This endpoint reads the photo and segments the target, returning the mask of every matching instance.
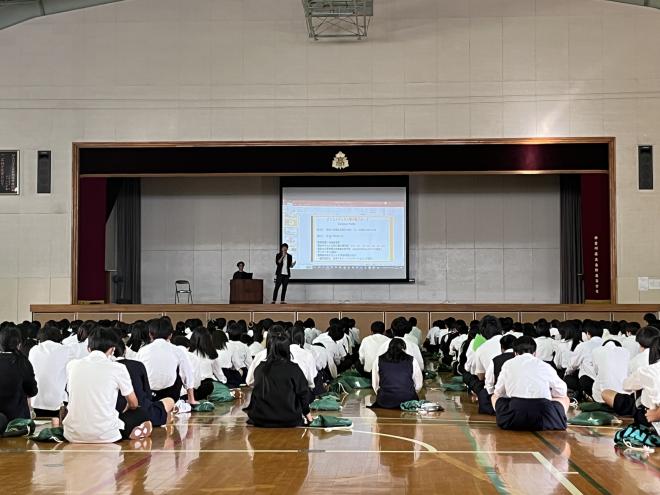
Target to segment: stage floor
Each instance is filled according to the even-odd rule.
[[[438,381],[427,382],[426,398],[441,403],[447,411],[424,416],[394,411],[373,411],[364,407],[373,400],[373,392],[363,391],[347,396],[342,413],[330,413],[354,419],[353,432],[328,432],[303,428],[270,430],[248,427],[243,409],[249,398],[249,390],[237,403],[219,406],[214,412],[179,416],[174,425],[157,429],[148,442],[104,445],[37,444],[20,439],[0,439],[3,468],[1,478],[6,493],[38,494],[65,493],[89,494],[250,493],[285,494],[301,493],[360,494],[438,493],[468,495],[475,494],[611,494],[659,493],[660,457],[656,454],[646,459],[616,451],[612,439],[616,427],[570,427],[568,431],[537,433],[500,431],[496,426],[493,417],[479,415],[466,393],[438,391]]]

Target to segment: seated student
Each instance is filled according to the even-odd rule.
[[[515,357],[504,363],[495,387],[492,402],[498,426],[503,429],[532,431],[549,430],[565,430],[567,426],[566,413],[569,407],[569,399],[566,394],[567,390],[566,384],[559,377],[553,367],[534,356],[536,345],[534,339],[526,335],[517,339],[514,344]]]
[[[253,340],[248,346],[249,351],[252,358],[257,354],[265,349],[263,343],[264,340],[262,324],[258,323],[253,326],[251,339]]]
[[[320,331],[316,327],[315,321],[311,318],[307,318],[304,322],[305,334],[305,340],[307,344],[312,344],[313,341],[320,335]]]
[[[78,329],[77,334],[76,341],[69,345],[72,350],[72,359],[79,359],[85,357],[89,354],[88,345],[87,339],[89,334],[96,324],[96,322],[90,320],[84,322]]]
[[[501,347],[499,342],[502,337],[502,332],[499,320],[492,316],[484,316],[479,325],[480,333],[485,340],[474,352],[473,357],[473,373],[480,382],[484,382],[486,371],[493,358],[501,353]]]
[[[66,346],[59,343],[60,333],[57,328],[46,325],[40,330],[38,335],[40,343],[29,351],[29,359],[34,371],[39,389],[39,393],[31,401],[37,417],[57,417],[61,406],[67,401],[66,384],[66,366],[74,357],[75,352],[73,346]]]
[[[592,321],[585,321],[583,325],[583,342],[578,345],[575,349],[571,360],[566,370],[566,374],[564,378],[569,388],[575,391],[575,396],[578,401],[592,397],[592,389],[595,377],[593,368],[592,353],[594,349],[602,346],[603,341],[602,338],[603,329],[597,326]],[[569,376],[576,370],[578,370],[577,381],[574,376]]]
[[[409,343],[404,337],[410,332],[410,325],[407,319],[403,317],[399,317],[394,319],[391,325],[391,329],[393,335],[392,339],[399,339]],[[424,368],[424,363],[419,346],[412,344],[404,346],[405,352],[414,358],[420,370]],[[387,341],[382,343],[378,351],[378,355],[380,356],[384,354],[388,351],[391,342]]]
[[[536,335],[535,342],[537,346],[536,357],[544,361],[554,367],[554,355],[556,351],[556,344],[550,333],[550,326],[548,322],[542,319],[537,322],[536,327]]]
[[[127,368],[111,359],[117,344],[117,337],[111,329],[98,326],[88,336],[89,355],[84,358],[71,361],[67,366],[67,376],[69,399],[66,416],[63,422],[64,437],[71,443],[109,443],[124,439],[139,439],[149,436],[153,428],[146,412],[139,407],[138,399],[135,394]],[[126,410],[120,413],[116,410],[117,397],[118,393],[125,397],[127,402]]]
[[[424,345],[429,352],[434,353],[438,353],[440,350],[440,342],[443,337],[448,333],[447,327],[444,321],[440,320],[434,321],[431,329],[429,329]]]
[[[196,401],[205,399],[212,393],[214,388],[213,384],[214,380],[225,384],[227,381],[222,369],[222,364],[217,351],[214,346],[212,340],[211,335],[205,327],[196,327],[191,334],[189,350],[194,373],[194,393]]]
[[[241,338],[244,332],[244,329],[240,321],[229,326],[228,333],[228,339],[226,347],[230,354],[232,366],[229,368],[222,369],[227,379],[227,386],[231,388],[238,388],[245,383],[247,372],[252,362],[252,358],[248,347],[245,343],[241,342]]]
[[[260,427],[296,427],[312,421],[309,406],[309,390],[308,383],[300,367],[291,361],[290,341],[284,331],[271,331],[267,341],[267,358],[257,366],[254,372],[254,385],[248,407],[244,409],[248,416],[248,424]]]
[[[38,392],[37,383],[32,366],[27,358],[20,351],[21,333],[14,325],[6,325],[0,332],[0,433],[4,432],[7,422],[19,418],[28,420],[31,416],[28,398],[35,396]]]
[[[343,330],[338,323],[330,325],[326,332],[321,333],[313,342],[313,344],[320,344],[324,346],[331,355],[335,365],[339,365],[345,355],[345,351],[341,345],[341,342],[344,336]]]
[[[130,337],[126,343],[126,358],[134,360],[137,359],[137,354],[139,350],[150,342],[149,334],[146,322],[139,320],[130,325],[129,329],[130,333]]]
[[[560,321],[556,319],[555,319],[550,323],[550,327],[549,329],[550,335],[553,339],[557,341],[561,340],[561,338],[559,330],[560,325]]]
[[[129,374],[132,386],[140,408],[146,415],[153,427],[161,426],[166,424],[175,406],[175,402],[172,398],[168,397],[158,400],[153,399],[152,392],[146,370],[144,364],[139,361],[126,358],[126,352],[127,348],[122,339],[116,336],[116,345],[114,355],[116,362],[125,366]],[[116,408],[117,412],[121,414],[127,408],[127,401],[120,391],[117,397]]]
[[[627,365],[627,376],[630,376],[640,369],[650,364],[650,348],[656,337],[660,336],[660,331],[654,327],[645,327],[635,332],[636,343],[637,347]],[[637,408],[641,406],[641,399],[638,394],[627,393],[623,390],[618,390],[613,387],[607,387],[601,393],[602,401],[608,405],[615,411],[617,415],[626,416],[633,416]]]
[[[77,335],[78,331],[80,327],[84,322],[80,320],[76,320],[70,323],[69,330],[69,335],[60,342],[64,345],[70,345],[74,344],[78,342]]]
[[[354,347],[360,346],[361,340],[360,329],[356,327],[356,322],[353,318],[348,318],[349,334],[352,339]]]
[[[406,348],[409,344],[401,338],[394,337],[389,343],[387,351],[375,360],[372,372],[372,386],[377,395],[375,403],[371,407],[378,408],[399,409],[401,403],[411,400],[418,400],[418,393],[423,385],[423,378],[421,370],[416,360],[406,352]]]
[[[171,321],[167,317],[149,320],[148,327],[151,343],[141,348],[137,354],[137,359],[143,363],[146,369],[154,398],[158,400],[169,397],[176,402],[180,399],[182,385],[187,390],[188,402],[192,405],[197,403],[194,397],[194,373],[188,357],[186,350],[170,342],[173,332]]]
[[[415,342],[418,347],[421,347],[422,343],[422,334],[421,329],[417,328],[418,320],[414,317],[410,317],[408,321],[410,328],[409,335],[414,338],[416,342]]]
[[[640,406],[636,408],[633,416],[635,424],[641,424],[655,429],[656,434],[660,434],[660,337],[655,337],[650,347],[649,360],[650,364],[646,366],[641,367],[624,380],[623,386],[626,391],[641,391],[640,402]]]
[[[556,345],[556,350],[554,359],[555,367],[557,370],[560,377],[564,378],[565,372],[571,362],[575,348],[581,343],[581,333],[574,321],[566,321],[560,324],[560,330],[562,338]]]
[[[492,396],[502,367],[505,362],[516,357],[512,347],[517,338],[509,334],[502,337],[499,341],[501,353],[493,358],[490,363],[486,372],[484,385],[476,391],[478,399],[479,413],[486,414],[495,415],[495,411],[492,406]]]
[[[603,343],[603,345],[593,350],[592,355],[593,366],[595,377],[593,387],[593,400],[600,403],[604,402],[602,395],[603,390],[613,390],[617,393],[623,393],[623,382],[628,375],[630,355],[627,349],[623,348],[620,342],[610,339]]]
[[[623,347],[629,350],[631,359],[635,357],[640,351],[640,347],[636,339],[636,335],[640,329],[640,325],[635,322],[628,322],[624,327],[622,333],[621,342]]]
[[[363,339],[359,349],[359,360],[363,368],[365,376],[371,377],[374,362],[379,356],[378,352],[385,342],[389,342],[391,340],[384,335],[385,329],[385,324],[381,321],[376,321],[371,324],[371,330],[372,334]]]

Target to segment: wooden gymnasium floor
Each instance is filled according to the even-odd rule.
[[[0,439],[1,460],[0,483],[6,494],[20,493],[131,494],[170,494],[262,493],[266,494],[327,493],[335,495],[359,493],[528,494],[613,494],[660,493],[660,452],[647,459],[616,452],[611,438],[616,428],[571,427],[565,432],[524,433],[500,431],[491,417],[477,415],[475,406],[465,393],[439,391],[437,382],[427,382],[426,399],[442,402],[446,412],[425,416],[395,411],[373,411],[365,407],[373,399],[371,391],[361,391],[346,397],[341,414],[354,420],[353,432],[329,432],[307,429],[264,430],[246,426],[242,408],[248,399],[248,390],[243,398],[229,405],[221,405],[212,413],[180,416],[170,427],[156,429],[151,439],[143,445],[124,443],[107,445],[36,444],[22,439]]]

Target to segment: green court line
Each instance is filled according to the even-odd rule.
[[[571,467],[577,472],[593,487],[597,490],[604,495],[612,495],[609,491],[600,484],[578,465],[568,457],[568,462]],[[532,432],[535,437],[539,439],[542,443],[552,450],[556,455],[563,456],[560,450],[548,440],[543,437],[539,432]]]
[[[482,468],[492,483],[498,494],[507,495],[510,493],[504,481],[498,473],[496,468],[488,461],[486,454],[479,452],[476,440],[467,426],[464,424],[459,427],[463,432],[473,448],[477,462]]]

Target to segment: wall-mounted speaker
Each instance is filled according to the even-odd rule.
[[[638,167],[639,189],[642,190],[652,190],[654,186],[653,175],[653,147],[649,145],[640,145],[638,148]]]
[[[37,176],[37,193],[46,194],[51,193],[51,151],[38,151]]]

